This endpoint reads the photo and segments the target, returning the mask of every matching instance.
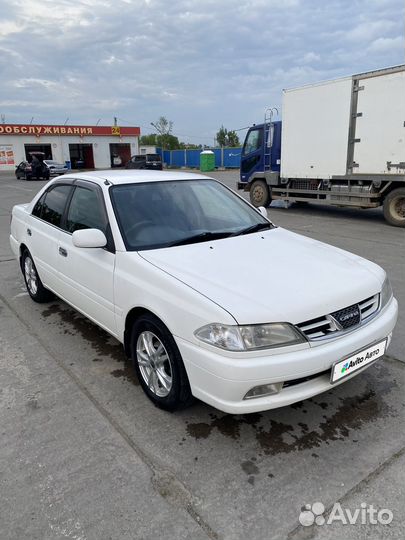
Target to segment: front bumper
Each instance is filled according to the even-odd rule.
[[[237,182],[237,189],[240,190],[249,191],[250,189],[250,184],[247,182]]]
[[[387,306],[370,322],[346,335],[320,343],[307,345],[299,350],[286,352],[281,349],[266,355],[261,355],[238,353],[224,353],[219,349],[197,345],[176,337],[176,341],[182,356],[194,396],[222,411],[233,414],[240,414],[256,412],[284,406],[303,400],[326,391],[359,374],[368,366],[331,385],[330,380],[330,370],[334,363],[388,336],[388,346],[398,315],[398,302],[393,298]],[[318,373],[321,375],[304,382],[283,388],[278,394],[247,400],[243,399],[247,392],[255,386],[284,381],[290,381],[311,376]]]
[[[58,170],[52,169],[54,170],[50,170],[50,176],[54,177],[63,175],[67,173],[68,171],[68,169],[62,169]]]

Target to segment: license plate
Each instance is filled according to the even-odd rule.
[[[353,355],[335,363],[332,367],[331,377],[330,381],[332,384],[350,375],[358,370],[363,368],[373,362],[385,353],[387,342],[387,337],[385,339],[365,349],[360,351]]]

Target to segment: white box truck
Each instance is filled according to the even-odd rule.
[[[304,202],[365,208],[383,206],[385,219],[392,225],[405,227],[405,64],[339,79],[283,91],[282,122],[266,118],[264,123],[249,128],[242,151],[239,188],[250,192],[251,202],[256,206],[268,206],[272,200],[280,199],[290,202]]]

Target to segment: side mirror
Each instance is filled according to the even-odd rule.
[[[107,242],[106,236],[101,230],[97,229],[82,229],[73,232],[72,237],[72,241],[75,246],[81,248],[102,248],[106,246]]]
[[[267,211],[265,207],[261,206],[256,209],[265,217],[268,218]]]

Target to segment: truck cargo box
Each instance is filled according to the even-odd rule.
[[[335,176],[363,174],[396,175],[404,173],[405,161],[405,76],[404,66],[399,66],[288,90],[283,91],[283,120],[281,162],[281,178],[316,178],[329,179]]]
[[[359,79],[359,87],[357,105],[357,114],[355,130],[355,139],[359,141],[354,143],[353,161],[355,166],[352,172],[362,174],[378,174],[385,173],[396,174],[405,172],[405,70],[392,73],[387,73],[383,76],[365,76]],[[403,168],[398,165],[402,162]]]

